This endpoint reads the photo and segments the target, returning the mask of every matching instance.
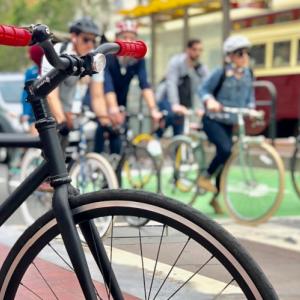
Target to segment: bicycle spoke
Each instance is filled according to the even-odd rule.
[[[184,250],[188,244],[190,240],[190,237],[189,237],[179,254],[176,259],[168,273],[158,290],[153,299],[154,300],[155,300],[162,288],[168,278],[178,261],[182,254]]]
[[[59,299],[56,295],[54,291],[44,277],[40,271],[37,267],[35,263],[33,261],[32,263],[33,265],[36,269],[39,274],[42,278],[43,280],[50,290],[55,298],[58,299]]]
[[[177,289],[175,290],[167,300],[171,299],[174,295],[178,293],[188,282],[202,270],[214,257],[215,256],[211,256],[205,263],[204,265],[203,265],[192,275]]]
[[[221,290],[219,294],[218,294],[212,299],[214,300],[218,298],[219,298],[220,295],[225,291],[227,287],[231,285],[235,280],[232,278],[232,280]]]
[[[160,252],[163,236],[166,225],[164,224],[162,231],[161,237],[160,238],[160,242],[158,247],[158,251],[157,254],[154,268],[153,272],[150,286],[149,291],[148,297],[147,299],[149,300],[150,298],[151,293],[153,284],[154,278],[156,271],[157,264]]]
[[[71,264],[67,262],[67,260],[53,247],[49,242],[48,245],[61,259],[70,269],[70,270],[74,271],[74,270]]]
[[[139,232],[139,243],[140,247],[141,259],[142,263],[143,279],[144,290],[145,300],[146,298],[146,294],[147,296],[146,289],[145,273],[144,264],[143,254],[142,245],[142,241],[140,228],[138,228]]]
[[[39,299],[43,299],[42,300],[44,299],[42,298],[38,295],[31,289],[26,286],[21,282],[20,285],[22,286],[30,292]]]

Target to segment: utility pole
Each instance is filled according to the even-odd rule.
[[[222,0],[222,4],[223,20],[223,36],[222,34],[223,42],[230,34],[231,28],[230,11],[230,0]]]

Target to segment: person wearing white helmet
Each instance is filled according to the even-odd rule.
[[[237,121],[236,116],[227,114],[222,112],[222,106],[241,107],[246,107],[255,108],[255,103],[254,92],[252,83],[253,81],[253,75],[249,65],[249,58],[251,43],[245,36],[231,36],[225,40],[223,45],[224,57],[224,66],[218,68],[214,71],[211,74],[199,89],[199,95],[205,108],[205,114],[203,118],[203,128],[210,142],[216,146],[216,154],[208,167],[198,179],[198,186],[206,190],[214,193],[211,203],[216,212],[220,212],[220,207],[218,206],[217,197],[219,190],[219,184],[222,168],[231,154],[233,128]],[[213,175],[217,175],[216,180],[216,185],[213,185],[210,180]]]
[[[124,115],[118,107],[122,106],[126,108],[127,104],[127,98],[131,81],[134,77],[138,78],[143,97],[146,102],[153,120],[156,122],[160,119],[162,115],[157,109],[154,95],[147,78],[145,59],[136,59],[128,57],[118,57],[111,55],[107,55],[106,60],[106,67],[104,73],[104,91],[111,123],[112,127],[123,125],[126,125]],[[122,144],[119,134],[114,134],[99,123],[96,134],[97,138],[96,137],[95,151],[101,153],[104,149],[104,139],[99,137],[103,137],[105,131],[108,131],[111,153],[120,153]],[[120,40],[131,41],[137,40],[137,22],[130,20],[117,22],[116,29],[116,38]]]

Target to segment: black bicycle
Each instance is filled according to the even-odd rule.
[[[44,160],[19,186],[0,207],[0,224],[2,225],[9,217],[48,176],[54,189],[52,209],[40,218],[24,232],[10,251],[0,271],[0,299],[28,298],[49,299],[134,299],[138,298],[151,299],[214,299],[219,298],[278,299],[270,283],[257,265],[235,239],[214,222],[192,209],[162,196],[135,190],[109,190],[79,195],[79,191],[72,187],[65,163],[64,155],[54,119],[50,113],[45,99],[47,94],[66,78],[71,75],[81,76],[103,70],[105,58],[104,54],[111,53],[139,58],[145,54],[145,45],[141,42],[120,42],[103,44],[93,52],[81,57],[66,54],[58,57],[53,48],[48,27],[39,24],[28,29],[4,26],[0,26],[0,44],[23,46],[38,43],[43,47],[47,59],[55,67],[49,73],[26,86],[28,93],[28,100],[32,105],[36,120],[36,127],[39,133],[39,139],[32,141],[32,146],[39,147],[43,150]],[[149,218],[150,222],[143,228],[133,228],[125,234],[116,222],[112,222],[109,239],[102,241],[93,220],[105,216],[110,216],[114,219],[120,215],[126,215]],[[60,265],[55,274],[49,277],[49,268],[45,267],[45,258]],[[66,280],[75,282],[70,291],[63,284]],[[78,230],[82,233],[86,242],[82,243],[79,237]],[[63,275],[57,279],[61,271]]]
[[[300,126],[299,124],[298,133],[299,133],[296,139],[296,143],[294,152],[292,157],[290,166],[292,182],[295,190],[299,198],[300,198]]]

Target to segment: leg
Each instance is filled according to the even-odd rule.
[[[184,125],[184,116],[176,114],[173,114],[172,127],[173,125],[173,132],[174,136],[177,135],[179,135],[183,133]]]
[[[95,139],[94,151],[97,153],[102,153],[104,150],[104,128],[100,125],[102,124],[98,123],[98,126],[96,131],[94,141]]]
[[[232,125],[228,125],[220,123],[207,117],[205,117],[203,121],[203,128],[210,142],[216,146],[216,156],[214,157],[207,170],[208,175],[211,176],[223,165],[224,165],[227,160],[231,154],[232,142],[232,132],[233,128]]]

